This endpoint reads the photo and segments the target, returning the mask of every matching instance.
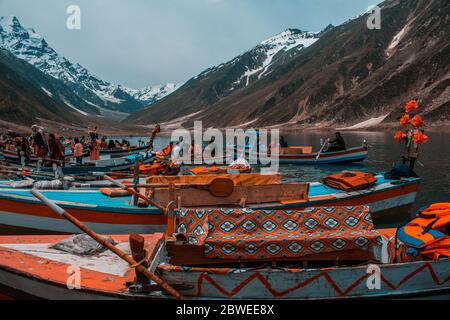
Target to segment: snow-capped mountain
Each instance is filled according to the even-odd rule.
[[[154,119],[191,127],[194,121],[203,121],[203,127],[280,127],[347,128],[358,129],[387,124],[398,126],[398,120],[403,114],[402,105],[411,98],[418,100],[421,107],[419,111],[428,124],[450,124],[450,47],[449,43],[450,25],[449,20],[450,0],[387,0],[379,4],[383,14],[383,26],[380,31],[367,28],[368,12],[333,28],[326,28],[317,41],[307,49],[297,50],[303,41],[309,41],[307,35],[290,30],[264,42],[228,63],[212,68],[148,109],[144,109],[128,118],[135,123],[149,123]],[[170,115],[164,110],[171,110]],[[300,45],[296,47],[297,39]]]
[[[63,82],[67,86],[71,88],[76,97],[64,96],[68,104],[87,113],[107,116],[110,110],[122,113],[131,113],[160,99],[166,95],[171,93],[178,87],[174,85],[155,86],[138,90],[110,83],[100,79],[77,63],[73,63],[59,54],[48,44],[44,38],[33,30],[24,28],[16,17],[0,17],[0,47],[9,51],[19,58],[26,61],[48,75]],[[49,92],[54,96],[61,96],[60,92]]]
[[[238,76],[233,83],[232,90],[243,85],[248,86],[253,80],[261,78],[270,73],[270,69],[281,57],[281,53],[289,52],[294,55],[301,50],[311,45],[319,39],[321,33],[306,32],[296,29],[288,29],[262,42],[250,50],[228,62],[208,69],[195,78],[203,78],[216,71],[229,65],[231,65],[242,70],[236,74]]]
[[[170,94],[179,88],[179,84],[169,83],[165,85],[150,86],[139,90],[137,90],[125,87],[120,88],[125,91],[138,101],[142,101],[146,105],[150,105]]]
[[[213,105],[233,93],[250,86],[255,82],[268,76],[279,65],[299,54],[302,50],[312,45],[327,31],[333,26],[329,26],[323,32],[308,32],[297,29],[288,29],[260,43],[251,49],[225,63],[209,68],[190,80],[174,94],[160,101],[150,108],[145,108],[130,116],[129,121],[146,121],[153,119],[170,120],[188,115]],[[166,104],[170,105],[171,114],[167,114],[165,107]],[[154,106],[158,107],[153,110]]]

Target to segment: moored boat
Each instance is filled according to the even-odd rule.
[[[367,146],[363,146],[335,152],[330,152],[298,154],[280,154],[279,158],[280,164],[291,164],[306,165],[343,164],[348,163],[361,162],[365,160],[369,155],[369,151]]]
[[[148,151],[151,147],[150,145],[144,145],[146,146],[134,147],[130,148],[129,150],[127,149],[105,149],[100,151],[100,155],[103,156],[109,156],[112,158],[118,158],[127,156],[139,153]]]
[[[450,292],[450,259],[429,260],[407,256],[404,244],[396,242],[395,229],[374,230],[371,226],[370,216],[364,208],[351,207],[347,208],[323,208],[298,212],[250,212],[244,209],[245,214],[218,209],[215,213],[198,210],[179,210],[176,216],[185,218],[177,221],[177,239],[183,239],[179,235],[191,236],[204,243],[189,241],[189,247],[169,235],[153,234],[144,236],[147,259],[147,270],[158,273],[162,280],[184,296],[192,300],[219,299],[239,299],[274,300],[285,299],[308,300],[396,298],[416,298],[444,296]],[[55,244],[68,239],[68,236],[10,236],[0,238],[0,289],[11,296],[60,300],[148,299],[152,300],[173,299],[170,295],[155,284],[144,285],[136,269],[109,252],[88,256],[82,256],[55,248]],[[206,243],[221,243],[221,234],[217,235],[214,230],[202,229],[209,235],[205,238],[196,223],[209,214],[217,225],[228,222],[214,217],[218,212],[229,218],[228,225],[236,219],[242,222],[238,227],[248,229],[248,235],[265,240],[255,241],[253,246],[245,246],[231,236],[224,239],[221,255],[216,252],[212,255]],[[282,231],[291,235],[287,241],[276,238],[277,230],[282,232],[281,225],[274,229],[257,227],[262,233],[258,236],[248,221],[266,219],[275,221],[280,214],[291,217],[289,227]],[[127,236],[112,236],[117,248],[129,255],[135,255]],[[180,259],[186,263],[173,263],[175,255],[170,247],[171,243],[178,244],[185,254]],[[329,210],[343,213],[336,222],[329,223],[336,215],[320,216]],[[196,222],[187,229],[182,224],[192,216]],[[299,224],[312,218],[321,220],[318,224]],[[223,232],[237,236],[236,230],[224,227]],[[300,237],[294,236],[297,229],[306,230]],[[247,257],[236,262],[236,252]],[[249,238],[243,242],[248,245],[253,241]],[[355,222],[355,214],[362,218]],[[334,231],[337,224],[340,231]],[[205,260],[197,262],[196,257]]]
[[[257,195],[257,203],[247,202],[247,207],[254,209],[271,209],[289,210],[300,209],[308,207],[335,206],[370,205],[372,209],[372,216],[377,225],[401,223],[409,217],[409,210],[415,200],[421,178],[410,178],[399,180],[387,180],[382,176],[377,176],[377,181],[375,185],[366,189],[348,192],[331,188],[317,182],[298,186],[306,189],[306,197],[302,199],[295,198],[290,200],[285,197],[280,201],[269,199],[274,196]],[[167,220],[160,210],[152,206],[144,207],[138,207],[131,204],[132,196],[126,195],[115,198],[107,195],[98,190],[64,190],[59,191],[44,191],[46,196],[60,205],[94,230],[100,233],[113,234],[126,234],[131,232],[148,233],[165,230]],[[14,229],[17,234],[33,234],[74,233],[78,230],[56,215],[35,199],[29,190],[1,188],[0,193],[0,224],[6,229]],[[196,203],[210,199],[214,201],[224,201],[228,198],[215,198],[210,196],[208,190],[199,190],[194,188],[185,192],[196,194],[183,202],[192,201]],[[295,194],[303,190],[296,190],[296,186],[286,185],[275,188],[282,193],[287,189]],[[168,177],[160,177],[157,179],[171,179]],[[269,186],[260,186],[260,188],[272,188]],[[272,189],[263,192],[274,193]],[[214,179],[210,175],[207,179]],[[172,179],[180,179],[179,176]]]

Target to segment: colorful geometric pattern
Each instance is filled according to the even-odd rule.
[[[284,258],[296,258],[309,255],[351,250],[358,250],[368,252],[372,247],[381,245],[381,236],[374,228],[368,207],[352,207],[309,208],[299,211],[277,210],[223,209],[185,209],[178,212],[177,226],[176,233],[184,235],[190,244],[204,246],[205,252],[205,257],[213,259],[253,260]]]

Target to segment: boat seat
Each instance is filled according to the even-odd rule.
[[[336,252],[361,252],[374,259],[380,258],[381,242],[381,236],[374,228],[368,207],[351,207],[310,208],[298,211],[276,210],[222,209],[185,209],[177,211],[176,234],[180,237],[186,239],[187,245],[202,246],[205,258],[227,260],[260,260],[296,258],[321,254],[324,260],[329,259],[326,254],[335,257]]]

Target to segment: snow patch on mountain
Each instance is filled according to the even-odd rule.
[[[125,87],[121,87],[124,91],[131,95],[134,98],[138,100],[143,101],[147,104],[153,103],[163,98],[172,93],[176,90],[182,85],[179,84],[169,83],[165,85],[159,85],[146,87],[139,90],[129,88]]]
[[[41,87],[41,88],[48,96],[53,97],[53,95],[50,91],[43,87]]]
[[[243,82],[245,86],[249,86],[252,78],[257,76],[258,80],[270,73],[270,68],[276,61],[278,55],[282,52],[287,52],[294,49],[297,52],[314,44],[320,38],[320,33],[308,32],[302,31],[298,29],[288,29],[266,40],[264,40],[255,47],[230,61],[206,70],[193,79],[204,78],[214,72],[218,71],[225,66],[234,66],[245,61],[246,57],[251,57],[250,62],[245,64],[242,68],[242,72],[234,81],[231,90],[233,90]]]
[[[56,79],[60,80],[70,87],[76,95],[90,105],[95,106],[98,110],[106,109],[123,113],[130,113],[157,101],[176,90],[179,86],[172,84],[148,87],[140,90],[136,90],[101,80],[77,63],[74,64],[51,48],[42,36],[36,33],[34,29],[27,29],[22,26],[17,18],[13,16],[0,17],[0,47],[9,51],[19,58],[28,62],[44,73],[51,76]],[[81,106],[74,106],[81,108]]]

